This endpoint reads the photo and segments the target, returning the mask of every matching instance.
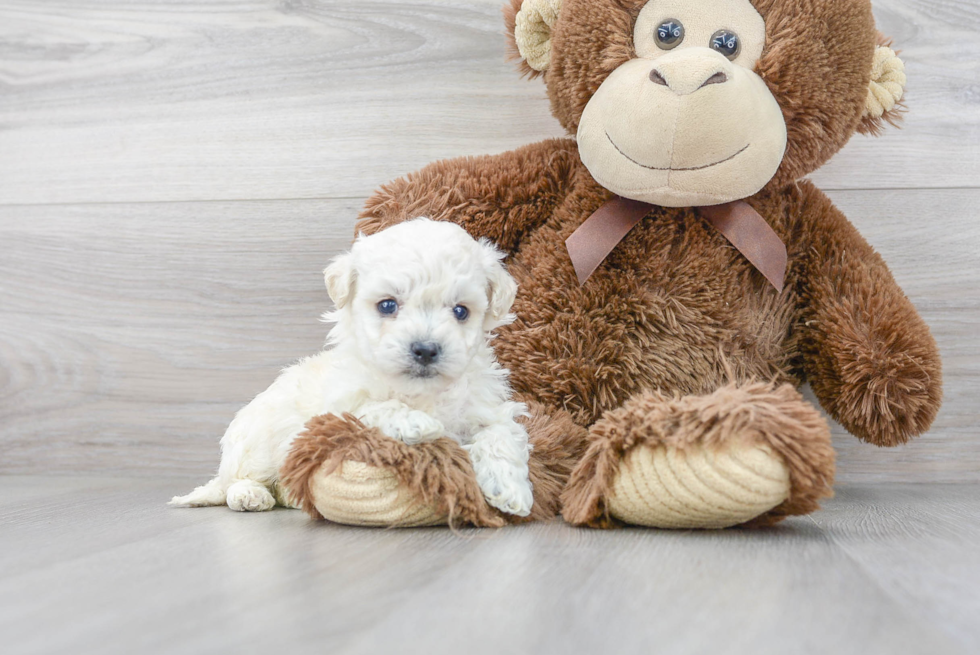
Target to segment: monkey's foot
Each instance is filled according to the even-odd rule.
[[[563,497],[563,516],[571,523],[605,528],[621,523],[661,528],[721,528],[744,524],[763,525],[774,523],[788,516],[815,511],[820,498],[829,495],[834,469],[834,456],[828,427],[820,414],[791,387],[754,383],[741,386],[729,385],[705,396],[674,397],[652,392],[637,396],[607,414],[591,428],[589,449],[573,473]]]
[[[386,436],[380,430],[366,426],[352,416],[319,415],[308,422],[306,431],[297,437],[279,474],[281,492],[286,504],[303,509],[313,517],[350,525],[400,527],[447,524],[497,528],[512,523],[553,518],[558,512],[559,495],[575,462],[581,453],[586,434],[584,429],[575,425],[566,413],[548,411],[531,402],[532,417],[524,420],[533,447],[528,466],[533,489],[533,503],[528,516],[501,513],[486,501],[467,451],[454,440],[441,438],[411,446]]]
[[[790,492],[789,471],[782,459],[764,446],[748,445],[732,446],[719,449],[693,445],[682,450],[663,447],[640,446],[629,451],[616,473],[606,500],[611,516],[624,522],[643,526],[665,528],[723,528],[747,522],[771,510],[786,500]]]
[[[401,484],[396,474],[388,469],[376,467],[357,461],[344,461],[331,473],[314,475],[308,483],[313,505],[322,517],[328,520],[348,525],[413,527],[446,524],[449,516],[437,510],[433,503],[427,503],[406,486]]]

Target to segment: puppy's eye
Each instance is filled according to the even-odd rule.
[[[377,308],[380,314],[384,316],[390,316],[396,314],[398,307],[398,302],[392,299],[386,299],[381,301],[377,304]]]
[[[461,305],[456,305],[453,309],[453,313],[455,317],[458,321],[465,321],[469,314],[469,310],[465,306]]]
[[[658,26],[655,31],[655,41],[659,48],[665,50],[669,50],[679,45],[684,40],[684,28],[680,21],[673,19],[667,19]]]
[[[741,46],[739,36],[730,30],[719,30],[712,35],[710,43],[710,47],[731,60],[735,59],[740,52]]]

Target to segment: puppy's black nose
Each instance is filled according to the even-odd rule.
[[[411,351],[414,358],[417,362],[423,365],[429,365],[438,359],[441,349],[438,343],[431,342],[416,342],[411,345]]]

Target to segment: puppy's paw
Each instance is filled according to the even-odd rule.
[[[530,513],[533,505],[532,485],[526,477],[519,474],[514,474],[500,478],[488,478],[482,483],[478,482],[488,503],[503,512],[526,518]]]
[[[377,428],[390,437],[410,445],[437,439],[445,433],[445,429],[442,423],[425,412],[414,410],[397,400],[392,400],[379,403],[373,403],[365,405],[358,414],[358,418],[366,425]]]
[[[423,412],[415,410],[410,410],[402,414],[393,417],[387,426],[390,431],[382,429],[389,435],[409,445],[435,440],[444,434],[445,430],[444,425],[438,420]]]
[[[487,453],[478,451],[469,449],[477,481],[486,500],[489,504],[506,513],[524,517],[530,514],[533,503],[532,485],[529,479],[527,465],[498,459]]]
[[[174,496],[168,504],[173,507],[200,507],[222,505],[226,503],[226,498],[225,493],[219,481],[215,479],[208,483],[196,488],[189,494],[182,496]]]
[[[490,426],[476,435],[473,442],[464,446],[472,463],[478,484],[489,504],[506,513],[522,516],[529,516],[533,503],[532,485],[529,479],[528,461],[530,449],[526,432],[523,427],[512,421]]]
[[[269,489],[260,483],[250,480],[240,480],[230,486],[227,491],[227,504],[232,510],[246,512],[268,511],[275,506],[275,500]]]

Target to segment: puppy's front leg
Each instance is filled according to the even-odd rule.
[[[432,441],[444,435],[445,429],[442,423],[425,412],[412,409],[397,399],[380,402],[370,402],[363,405],[355,414],[365,425],[378,428],[386,435],[410,445],[416,444],[425,441]]]
[[[476,434],[472,443],[464,446],[468,453],[475,472],[477,481],[488,503],[504,512],[520,516],[529,516],[533,503],[532,485],[529,479],[528,460],[530,449],[526,430],[514,421],[491,425]]]

